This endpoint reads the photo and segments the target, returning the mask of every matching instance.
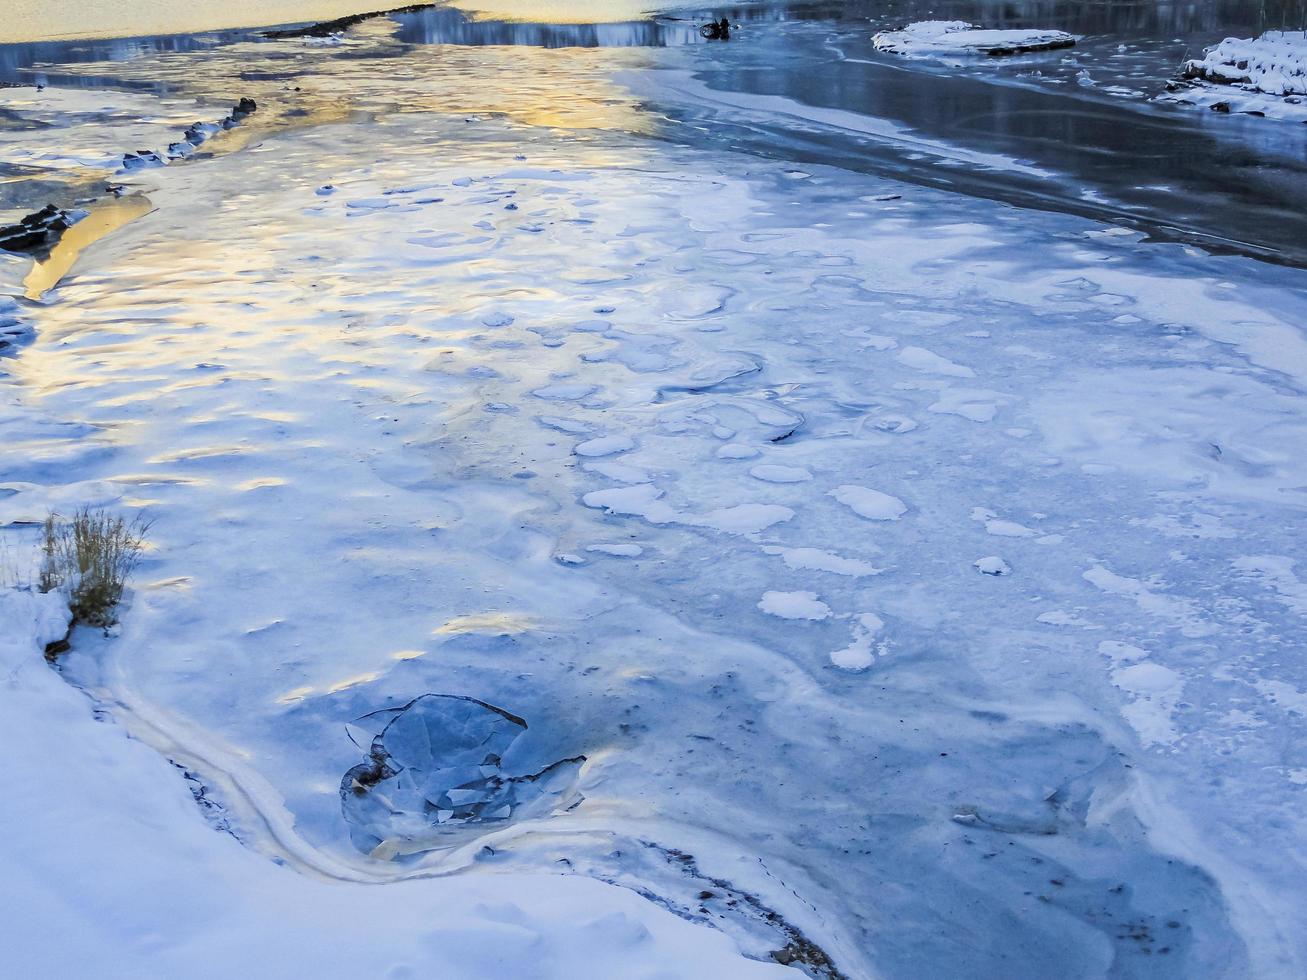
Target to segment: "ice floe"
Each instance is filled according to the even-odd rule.
[[[629,451],[634,447],[634,442],[626,435],[610,435],[587,440],[577,444],[573,450],[576,455],[586,457],[601,457]]]
[[[907,506],[897,497],[874,489],[852,485],[842,485],[830,491],[830,495],[849,508],[860,517],[874,521],[896,521],[907,511]]]
[[[877,642],[877,636],[885,625],[882,619],[873,613],[860,613],[853,620],[853,638],[847,647],[834,651],[830,655],[831,662],[836,666],[851,671],[865,670],[875,662],[877,654],[873,652],[873,647],[877,648],[880,655],[884,656],[888,645],[883,641]]]
[[[375,712],[351,726],[365,737],[377,728],[368,745],[369,760],[350,769],[342,779],[340,794],[343,812],[356,847],[384,859],[449,844],[447,831],[522,818],[576,805],[581,799],[575,789],[584,756],[576,756],[549,764],[539,772],[510,776],[501,769],[503,757],[526,728],[526,722],[504,710],[469,697],[432,694],[419,697],[403,707]]]
[[[964,21],[923,21],[910,24],[900,30],[880,32],[873,36],[873,46],[887,53],[906,55],[972,55],[1003,56],[1065,48],[1075,45],[1076,37],[1060,30],[1042,29],[982,29]]]
[[[824,620],[831,615],[830,607],[819,599],[816,593],[805,591],[789,592],[767,591],[758,604],[758,608],[765,613],[785,619],[804,620]]]

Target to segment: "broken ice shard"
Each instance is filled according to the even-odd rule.
[[[340,792],[343,813],[356,847],[383,857],[429,849],[448,843],[447,834],[452,828],[501,822],[517,816],[537,816],[580,801],[573,790],[584,755],[562,760],[536,773],[513,777],[501,771],[502,757],[527,727],[524,720],[492,705],[464,696],[427,694],[398,709],[386,709],[358,720],[351,728],[351,738],[357,732],[377,731],[371,742],[368,761],[350,769],[343,778]]]

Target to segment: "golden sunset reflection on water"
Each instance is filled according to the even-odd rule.
[[[94,208],[89,216],[75,224],[63,234],[58,243],[46,259],[34,263],[23,284],[28,299],[38,299],[71,269],[83,249],[99,239],[148,212],[151,206],[147,198],[142,195],[132,195],[121,199],[108,201]]]
[[[177,34],[325,20],[405,5],[405,0],[228,0],[220,5],[184,0],[7,0],[0,26],[0,43]],[[649,6],[639,0],[476,0],[469,4],[450,4],[481,17],[548,23],[598,23],[639,19]]]
[[[599,23],[638,20],[646,16],[652,7],[656,6],[656,0],[470,0],[456,5],[481,19],[498,19],[538,23]]]
[[[388,6],[375,0],[228,0],[221,4],[200,3],[190,0],[7,0],[0,28],[0,43],[7,43],[187,33],[335,18]]]
[[[649,135],[658,123],[613,76],[649,65],[652,54],[642,48],[544,48],[527,45],[476,46],[394,43],[395,22],[382,18],[356,25],[346,48],[305,44],[299,39],[228,44],[203,52],[160,52],[123,62],[81,62],[62,66],[67,75],[94,78],[108,74],[133,82],[165,84],[179,103],[194,97],[196,120],[215,119],[230,107],[234,91],[257,99],[259,110],[236,128],[217,133],[198,150],[199,158],[265,152],[264,142],[281,134],[326,126],[372,121],[386,128],[414,125],[422,114],[475,118],[501,117],[531,129],[575,133],[584,145],[576,149],[580,157],[599,167],[611,161],[605,141],[585,136],[587,130]],[[138,191],[120,200],[103,200],[90,207],[91,215],[73,227],[50,256],[33,264],[22,286],[29,299],[37,299],[79,268],[81,252],[99,239],[149,212],[152,205],[148,169]],[[168,283],[177,248],[199,248],[198,240],[179,243],[158,272],[160,284]],[[349,44],[373,46],[382,56],[364,59],[346,56]],[[367,164],[367,150],[339,161],[342,168]],[[50,152],[63,152],[55,128],[45,139]],[[243,206],[238,199],[214,203],[219,210]],[[62,325],[50,322],[46,335],[58,337]],[[94,179],[94,172],[78,170],[77,179]],[[173,163],[185,170],[204,161]]]
[[[244,42],[216,47],[200,58],[189,52],[167,52],[125,62],[68,64],[63,68],[68,74],[94,77],[106,73],[129,80],[164,84],[216,106],[237,90],[258,100],[260,108],[244,125],[214,138],[204,151],[231,152],[276,130],[359,120],[367,116],[395,121],[396,115],[413,112],[503,115],[523,125],[568,130],[597,129],[649,134],[654,119],[640,111],[636,98],[612,77],[615,73],[649,66],[652,55],[643,48],[544,48],[527,45],[479,46],[420,44],[390,47],[397,25],[385,18],[364,22],[351,30],[351,42],[384,52],[381,56],[364,59],[345,57],[339,47],[306,45],[297,39],[272,42]]]

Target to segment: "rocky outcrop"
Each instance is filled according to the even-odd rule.
[[[419,3],[387,9],[350,15],[315,23],[306,26],[265,31],[261,36],[271,39],[296,38],[324,38],[339,33],[367,20],[396,13],[411,13],[432,8],[435,3]]]
[[[216,122],[197,121],[185,130],[181,140],[171,143],[165,153],[161,154],[153,150],[143,149],[125,154],[119,172],[131,172],[149,167],[164,166],[173,161],[190,155],[215,134],[236,127],[259,108],[254,98],[242,97],[226,116]]]
[[[0,227],[0,250],[38,256],[46,256],[69,227],[86,216],[88,212],[81,210],[66,210],[51,204],[24,217],[17,223]]]

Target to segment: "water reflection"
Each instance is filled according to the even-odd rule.
[[[553,13],[551,4],[521,3],[497,4],[495,9],[519,14],[515,17],[489,18],[479,4],[471,8],[472,12],[446,5],[392,15],[400,23],[399,39],[408,43],[476,45],[524,45],[550,48],[569,47],[676,47],[706,43],[698,30],[702,24],[725,17],[736,25],[843,19],[845,6],[840,3],[775,3],[739,7],[688,9],[669,14],[619,21],[598,20],[586,23],[548,19],[521,19],[521,15]]]
[[[580,47],[664,47],[699,43],[698,20],[669,18],[581,23],[485,19],[451,6],[435,6],[425,9],[398,13],[367,22],[355,31],[376,31],[375,24],[398,24],[397,40],[407,44],[443,44],[473,46],[531,46],[549,48]],[[66,73],[54,66],[125,62],[161,55],[204,51],[246,41],[260,42],[260,32],[248,28],[195,34],[165,34],[70,41],[56,40],[0,44],[0,82],[25,84],[34,81],[82,87],[128,84],[117,73],[107,72],[101,77],[84,71]],[[373,7],[386,8],[386,0],[374,0]],[[510,8],[520,12],[530,7],[519,3]],[[132,84],[150,86],[147,80],[133,80]],[[550,13],[548,5],[539,13]]]
[[[4,0],[4,17],[0,22],[0,42],[19,42],[102,37],[156,36],[328,19],[387,6],[374,0],[224,0],[219,4],[198,0]]]
[[[1153,3],[1055,0],[823,0],[678,11],[676,15],[605,23],[552,23],[549,8],[522,1],[493,19],[445,6],[369,20],[353,28],[341,47],[264,41],[245,33],[0,47],[0,77],[44,57],[65,61],[59,83],[132,85],[229,96],[233,82],[270,107],[257,124],[306,124],[359,111],[385,114],[394,109],[502,113],[533,126],[612,129],[726,146],[780,159],[825,163],[1034,206],[1125,222],[1152,232],[1307,264],[1307,128],[1161,107],[1150,102],[1183,58],[1228,34],[1249,34],[1299,18],[1307,0],[1201,0]],[[1067,29],[1084,37],[1070,52],[956,65],[893,58],[874,51],[869,38],[879,26],[943,15],[999,27],[1046,26]],[[976,153],[1021,160],[1060,176],[1048,181],[923,159],[907,141],[869,139],[859,119]],[[729,44],[699,42],[697,24],[719,15],[744,26]],[[681,69],[649,74],[637,97],[612,76],[650,68]],[[674,83],[687,72],[710,88],[706,97],[686,99]],[[760,109],[759,96],[790,100],[794,114]],[[847,113],[855,124],[841,128],[829,113]]]
[[[233,91],[256,99],[260,109],[241,125],[205,144],[202,152],[227,152],[278,129],[321,125],[358,116],[388,117],[405,111],[456,114],[499,113],[529,126],[647,133],[652,123],[631,94],[611,79],[612,72],[649,68],[648,48],[629,48],[607,51],[581,48],[549,49],[538,46],[487,46],[408,44],[397,41],[398,24],[382,17],[352,28],[346,45],[306,44],[297,38],[271,42],[249,37],[202,53],[168,50],[118,63],[85,62],[60,65],[60,84],[101,84],[110,79],[117,86],[152,86],[211,105],[229,108]]]
[[[842,5],[846,16],[905,22],[928,19],[967,20],[993,28],[1024,27],[1037,24],[1080,34],[1107,34],[1143,37],[1169,37],[1198,34],[1255,33],[1274,28],[1300,26],[1307,15],[1306,0],[1099,0],[1095,2],[1074,2],[1070,0],[850,0]]]
[[[473,46],[531,46],[548,48],[643,47],[673,47],[703,43],[698,31],[699,24],[725,16],[737,24],[775,23],[793,20],[838,20],[850,17],[849,4],[828,1],[817,3],[783,3],[683,11],[674,15],[638,16],[647,4],[613,0],[598,0],[578,5],[558,5],[538,0],[497,0],[456,5],[433,5],[423,9],[397,12],[376,19],[399,24],[397,39],[407,44],[443,44]],[[205,50],[238,42],[260,40],[260,30],[243,28],[186,34],[149,34],[101,39],[47,40],[0,44],[0,82],[27,83],[34,80],[89,86],[117,83],[109,76],[100,80],[82,71],[70,77],[45,66],[104,62],[115,63],[162,54]],[[387,9],[387,0],[358,5],[360,10]],[[281,7],[264,13],[266,19]]]
[[[685,101],[674,113],[704,138],[770,155],[889,175],[1029,206],[1048,207],[1136,225],[1148,231],[1298,264],[1307,263],[1307,127],[1161,107],[1151,102],[1184,57],[1229,34],[1250,35],[1265,27],[1294,22],[1302,0],[1283,3],[1231,0],[1183,3],[1068,2],[1061,0],[997,3],[975,0],[896,0],[883,4],[858,0],[844,5],[838,20],[741,31],[739,43],[705,48],[691,67],[720,97]],[[1072,51],[1010,59],[981,59],[961,64],[908,60],[875,52],[869,35],[881,26],[930,17],[958,18],[997,27],[1058,27],[1084,36]],[[1003,174],[940,165],[915,156],[909,146],[860,139],[856,120],[894,120],[915,136],[1024,161],[1062,176],[1058,181],[1033,181],[1019,173]],[[760,96],[790,99],[794,115],[752,111]],[[817,116],[830,121],[830,111],[849,113],[849,127],[812,125]]]
[[[26,298],[33,300],[40,299],[44,293],[55,286],[72,268],[82,251],[93,243],[151,210],[151,203],[142,195],[132,195],[119,199],[111,199],[96,206],[87,217],[76,223],[64,233],[47,258],[34,264],[23,282]]]
[[[71,42],[61,41],[45,41],[25,43],[0,44],[0,82],[25,83],[43,79],[48,73],[37,70],[40,66],[108,62],[122,62],[159,54],[200,51],[238,40],[248,35],[244,30],[192,35],[158,35]],[[87,85],[104,83],[93,83],[83,75],[78,78]]]
[[[666,5],[653,0],[457,0],[453,5],[470,12],[477,18],[553,24],[619,22],[643,19],[650,11]]]
[[[475,19],[462,11],[447,6],[394,15],[400,26],[397,37],[407,43],[471,45],[524,45],[548,48],[579,47],[661,47],[697,43],[701,40],[695,23],[689,21],[641,20],[613,23],[557,23]]]

